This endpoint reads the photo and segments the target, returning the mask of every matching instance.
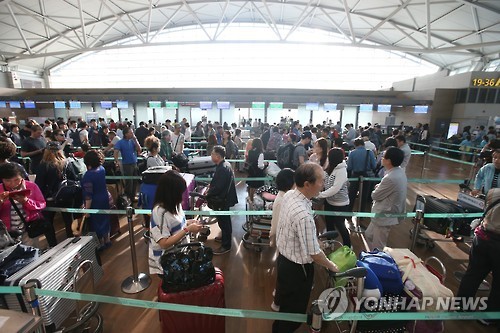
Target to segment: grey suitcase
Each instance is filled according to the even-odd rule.
[[[10,286],[23,286],[29,281],[35,281],[41,289],[68,291],[73,291],[72,281],[74,273],[76,269],[83,260],[91,260],[94,274],[94,285],[103,277],[103,270],[97,257],[96,250],[98,246],[97,240],[91,236],[80,236],[82,237],[68,238],[42,255],[36,260],[5,280],[5,285]],[[44,324],[50,332],[60,327],[63,322],[69,317],[76,307],[76,300],[60,299],[53,297],[39,296],[39,304]],[[26,312],[31,312],[29,304],[23,298],[20,294],[7,294],[4,296],[7,307],[11,310]]]
[[[167,172],[167,171],[172,170],[172,166],[155,166],[147,169],[142,173],[142,182],[146,184],[158,184],[158,182],[161,176]]]
[[[196,175],[204,175],[216,173],[215,172],[216,165],[212,160],[210,156],[204,156],[202,157],[195,157],[192,159],[188,160],[187,172]]]

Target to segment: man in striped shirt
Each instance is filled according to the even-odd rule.
[[[335,264],[327,259],[325,255],[321,250],[316,235],[316,229],[311,208],[311,198],[316,197],[323,188],[324,180],[324,172],[318,164],[312,163],[305,163],[298,168],[294,174],[296,189],[287,192],[283,198],[282,206],[287,208],[281,210],[277,228],[276,242],[279,253],[277,264],[277,290],[280,300],[280,312],[291,313],[306,313],[314,276],[313,261],[333,272],[339,271]],[[299,327],[300,323],[281,321],[274,321],[273,326],[273,333],[282,332],[292,332]]]

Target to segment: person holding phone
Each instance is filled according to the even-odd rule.
[[[22,244],[38,247],[38,238],[30,239],[25,230],[24,219],[27,223],[42,218],[42,211],[46,206],[45,200],[38,186],[34,183],[23,179],[21,170],[13,164],[7,163],[0,166],[0,178],[3,184],[0,185],[0,219],[5,223],[7,230],[22,233]],[[49,244],[56,242],[54,229],[47,231],[46,237]],[[10,198],[16,204],[23,217],[18,214],[12,204]]]

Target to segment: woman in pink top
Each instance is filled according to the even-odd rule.
[[[38,238],[30,239],[25,231],[25,227],[24,223],[11,204],[9,197],[11,197],[23,216],[27,223],[42,218],[42,211],[46,206],[45,200],[38,186],[34,183],[23,179],[20,169],[12,164],[8,163],[0,166],[0,178],[2,182],[0,186],[0,218],[4,223],[8,231],[18,231],[23,234],[22,243],[36,247],[38,246]],[[47,241],[51,243],[55,240],[55,233],[53,227],[46,235]],[[23,194],[12,196],[10,192],[26,190]]]

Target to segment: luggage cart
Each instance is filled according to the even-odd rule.
[[[242,238],[244,247],[248,249],[252,248],[257,252],[261,252],[263,247],[270,247],[270,236],[272,215],[259,216],[251,215],[247,215],[245,223],[242,228],[246,231]],[[246,206],[246,211],[272,210],[272,206],[279,191],[273,186],[265,185],[256,190],[253,202],[247,199]]]

